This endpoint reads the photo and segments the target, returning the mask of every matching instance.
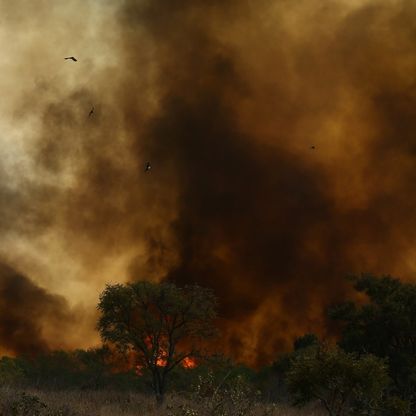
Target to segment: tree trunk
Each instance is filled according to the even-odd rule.
[[[164,394],[161,392],[157,392],[156,395],[156,402],[158,406],[161,406],[164,402]]]
[[[155,395],[157,405],[160,406],[164,403],[165,394],[164,396],[165,390],[164,381],[160,376],[160,375],[157,371],[153,373],[153,387]]]

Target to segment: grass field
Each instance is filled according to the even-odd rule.
[[[1,416],[113,416],[137,416],[141,415],[158,416],[270,416],[323,416],[324,414],[314,407],[306,409],[297,409],[282,405],[250,404],[250,409],[232,405],[225,411],[219,408],[215,409],[207,402],[187,400],[179,395],[168,395],[165,404],[160,407],[156,406],[153,398],[140,394],[105,391],[65,391],[51,392],[32,390],[25,392],[13,389],[2,389],[0,393]],[[35,397],[39,398],[39,402],[32,398]]]

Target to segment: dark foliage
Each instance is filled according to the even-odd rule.
[[[391,393],[403,399],[412,403],[413,412],[416,413],[416,285],[402,282],[389,276],[378,278],[371,275],[363,275],[353,279],[357,291],[366,295],[367,301],[363,304],[348,302],[336,305],[329,310],[329,316],[340,323],[342,327],[342,333],[339,345],[347,351],[354,352],[361,354],[370,353],[389,360],[389,374],[392,380]]]
[[[120,363],[115,358],[116,354],[106,348],[98,348],[89,350],[61,351],[56,351],[39,355],[35,357],[19,357],[15,358],[5,357],[0,358],[0,384],[6,386],[37,388],[53,390],[69,389],[96,390],[101,389],[124,390],[145,390],[144,381],[140,379],[131,371],[127,367],[127,363],[124,363],[125,367],[122,372],[118,367]]]
[[[217,315],[217,300],[212,291],[197,285],[179,287],[172,283],[165,282],[155,283],[143,281],[126,284],[108,285],[100,297],[98,308],[101,313],[98,326],[103,341],[113,343],[122,353],[133,354],[136,360],[135,364],[139,370],[150,374],[152,388],[159,403],[163,402],[168,380],[172,371],[187,359],[191,359],[202,356],[201,342],[215,335],[216,331],[213,322]]]

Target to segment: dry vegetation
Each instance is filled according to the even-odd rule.
[[[21,391],[9,388],[0,390],[1,416],[129,416],[215,416],[227,415],[232,416],[245,416],[237,406],[232,413],[213,412],[209,405],[205,403],[188,400],[178,395],[172,395],[168,396],[164,405],[159,407],[155,404],[155,400],[151,397],[141,394],[105,391],[64,391],[52,392],[31,390],[25,393]],[[320,416],[324,415],[317,408],[311,407],[307,409],[299,410],[283,405],[275,405],[257,404],[252,406],[248,414],[255,416]],[[32,401],[35,396],[40,401]]]

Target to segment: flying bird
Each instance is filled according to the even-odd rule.
[[[77,62],[77,59],[73,56],[69,56],[71,57],[66,57],[63,59],[68,60],[74,60],[72,61]]]
[[[146,162],[144,171],[147,173],[150,173],[152,167],[150,162]]]
[[[91,117],[94,113],[94,106],[93,106],[90,111],[89,113],[89,117]]]
[[[315,150],[317,148],[313,145],[311,146],[310,147],[311,150]]]

